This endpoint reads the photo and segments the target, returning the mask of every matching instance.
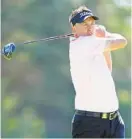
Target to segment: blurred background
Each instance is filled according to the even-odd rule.
[[[18,47],[16,53],[11,61],[7,61],[2,56],[1,71],[1,89],[2,107],[1,112],[2,120],[2,137],[5,138],[50,138],[52,137],[57,138],[61,137],[66,138],[71,138],[71,122],[74,112],[74,103],[75,91],[71,79],[70,72],[68,51],[69,43],[69,39],[63,39],[48,42],[44,42],[25,45]],[[128,42],[127,48],[112,52],[113,66],[113,72],[112,72],[116,87],[120,104],[120,111],[126,126],[126,137],[130,139],[131,133],[131,79],[130,77],[131,65],[131,1],[129,0],[1,0],[1,46],[13,41],[14,43],[40,38],[63,34],[71,32],[68,20],[71,11],[81,5],[85,5],[93,11],[93,13],[100,17],[100,19],[97,23],[106,26],[107,30],[111,32],[116,32],[121,34],[127,38]]]

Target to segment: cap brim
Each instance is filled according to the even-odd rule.
[[[91,17],[95,20],[99,20],[100,19],[96,16],[86,16],[83,20],[83,21],[88,18]]]
[[[100,19],[96,16],[92,16],[94,20],[98,20]]]

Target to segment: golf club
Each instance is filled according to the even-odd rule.
[[[16,47],[16,46],[21,45],[29,44],[42,41],[48,41],[60,39],[67,38],[75,35],[71,33],[69,34],[68,34],[56,36],[46,38],[33,40],[23,42],[18,44],[10,43],[9,43],[2,48],[2,54],[3,54],[5,59],[10,60],[11,60],[13,52],[15,51]]]

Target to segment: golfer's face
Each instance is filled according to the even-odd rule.
[[[78,35],[92,35],[93,34],[94,26],[93,25],[95,24],[95,20],[91,17],[86,18],[82,23],[77,23],[75,26],[75,30]]]

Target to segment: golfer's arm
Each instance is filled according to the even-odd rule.
[[[122,36],[118,34],[113,33],[115,34],[113,34],[112,32],[111,37],[108,37],[106,41],[106,46],[104,52],[109,51],[118,50],[116,49],[124,48],[127,44],[127,40]]]
[[[108,67],[111,72],[112,72],[112,64],[111,53],[109,52],[104,52],[104,56]]]

